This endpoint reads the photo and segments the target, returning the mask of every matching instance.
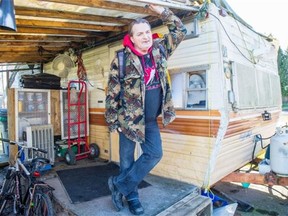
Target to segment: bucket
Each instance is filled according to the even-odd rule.
[[[271,170],[277,174],[284,175],[288,175],[288,130],[284,129],[278,129],[276,135],[271,138],[270,147],[270,164]]]

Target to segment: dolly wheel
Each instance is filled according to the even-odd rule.
[[[67,164],[70,165],[75,165],[76,163],[76,156],[72,149],[70,148],[69,147],[65,154],[65,159]]]
[[[91,159],[98,158],[100,154],[100,149],[98,145],[94,143],[93,143],[89,145],[90,153],[89,158]]]

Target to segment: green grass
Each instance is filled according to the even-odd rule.
[[[282,110],[288,110],[288,103],[286,103],[284,104],[283,102],[282,106]]]

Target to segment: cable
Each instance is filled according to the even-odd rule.
[[[269,144],[265,147],[263,147],[263,140],[267,140],[272,138],[272,137],[276,135],[276,133],[275,133],[271,136],[266,138],[262,138],[262,135],[260,134],[254,135],[256,136],[254,137],[259,139],[261,144],[261,148],[263,149],[267,148],[270,144]],[[254,155],[257,143],[258,143],[258,140],[255,140],[254,146],[252,154],[252,160],[254,160]]]
[[[263,140],[267,140],[272,138],[272,137],[276,135],[276,134],[275,132],[272,136],[264,138],[263,139],[261,134],[259,134],[255,135],[255,140],[253,149],[252,154],[252,158],[251,162],[250,167],[246,172],[250,172],[251,170],[255,170],[255,169],[251,167],[254,165],[255,165],[254,162],[254,156],[256,148],[256,146],[258,142],[260,139],[261,144],[261,148],[263,149],[267,148],[270,144],[270,142],[265,148],[263,145]],[[257,137],[259,140],[256,140]]]
[[[221,21],[218,17],[211,13],[208,13],[217,19],[221,25],[225,33],[230,41],[236,48],[243,57],[251,63],[253,64],[257,64],[256,63],[247,58],[237,46],[234,42],[230,37],[224,26]]]
[[[241,30],[240,26],[239,25],[239,24],[236,19],[234,19],[240,33],[246,49],[248,52],[251,58],[252,60],[253,58],[253,62],[256,63],[255,59],[252,52],[248,49],[247,44],[244,38],[243,33]]]

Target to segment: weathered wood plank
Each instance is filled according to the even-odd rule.
[[[232,173],[231,173],[222,179],[221,180],[221,181],[226,182],[246,182],[256,184],[262,184],[277,185],[288,186],[288,177],[282,177],[274,175],[267,174],[266,175],[262,175],[258,173],[246,173],[234,172]],[[271,176],[271,178],[270,180],[269,175]]]
[[[163,1],[159,0],[133,0],[136,1],[149,4],[155,4],[160,5],[166,7],[178,9],[190,11],[194,11],[195,12],[199,11],[199,9],[191,6],[188,6],[182,3],[183,4],[179,4],[179,2],[168,0],[167,2],[167,0]],[[124,2],[127,0],[121,0]]]
[[[131,19],[119,18],[112,17],[106,16],[101,16],[97,15],[87,14],[72,12],[57,10],[39,9],[35,8],[31,8],[16,6],[15,9],[17,15],[40,17],[45,17],[56,18],[74,20],[91,21],[96,22],[113,23],[128,24],[132,21]]]
[[[132,5],[128,5],[127,3],[120,3],[107,1],[99,0],[80,1],[76,0],[41,0],[43,1],[71,4],[81,6],[93,7],[98,8],[114,10],[117,9],[117,10],[126,12],[144,14],[154,15],[156,14],[150,11],[150,10],[143,7],[136,6]]]
[[[2,35],[0,39],[0,42],[4,41],[8,42],[10,41],[17,42],[21,41],[22,42],[33,41],[37,42],[41,41],[48,42],[56,42],[54,43],[61,42],[72,42],[70,41],[82,42],[89,39],[89,36],[82,36],[78,37],[72,36],[55,36],[37,35],[16,35],[9,34],[5,35]],[[90,38],[92,37],[91,35]]]
[[[38,52],[39,48],[40,47],[0,47],[0,52],[18,52],[22,53],[21,52],[25,53],[30,52]],[[53,52],[58,53],[64,48],[62,47],[50,47],[49,50],[49,52]]]
[[[38,26],[37,28],[29,27],[25,27],[17,26],[17,33],[13,32],[13,33],[5,31],[6,30],[0,30],[0,33],[11,34],[19,34],[23,33],[47,35],[51,34],[54,35],[64,35],[73,36],[71,35],[78,36],[85,36],[92,35],[96,37],[100,37],[104,38],[105,36],[100,32],[96,32],[92,34],[91,32],[83,31],[81,31],[81,29],[74,30],[70,29],[59,29],[61,28],[55,29],[43,28]]]
[[[0,62],[7,63],[25,62],[26,63],[38,63],[45,62],[49,60],[51,60],[51,58],[44,58],[40,56],[38,57],[30,57],[26,55],[27,56],[16,56],[10,57],[12,56],[7,57],[3,56],[4,57],[0,57]]]
[[[75,30],[80,29],[84,31],[122,31],[122,27],[114,26],[109,26],[93,24],[77,23],[68,22],[52,21],[37,20],[23,19],[17,19],[16,21],[16,25],[18,26],[33,27],[37,27],[56,28],[73,29]]]
[[[212,215],[212,209],[213,209],[211,200],[209,197],[199,196],[197,192],[193,192],[188,195],[171,206],[158,214],[155,216],[171,216],[178,215],[176,216],[199,215]]]
[[[35,43],[27,42],[1,42],[0,45],[0,47],[10,46],[11,47],[15,46],[16,47],[22,46],[31,47],[37,47],[41,46],[46,47],[55,47],[55,43],[51,42],[33,42]],[[60,42],[56,44],[58,45],[57,46],[67,47],[68,46],[72,43],[68,42]]]
[[[94,125],[103,126],[107,126],[105,119],[104,114],[91,114],[90,112],[89,117],[89,124]]]
[[[89,143],[95,143],[99,146],[100,150],[100,155],[99,157],[103,159],[110,159],[110,154],[111,154],[110,150],[110,146],[108,128],[106,127],[91,125],[89,127],[90,134],[89,137]]]
[[[60,100],[60,92],[57,90],[51,90],[50,98],[51,100],[51,116],[50,114],[51,123],[53,126],[54,136],[59,135],[61,135],[61,117]]]
[[[15,89],[11,88],[8,88],[7,91],[7,101],[9,101],[9,103],[7,103],[7,112],[8,120],[7,118],[8,123],[9,139],[15,141],[16,137],[15,130],[15,121],[16,123],[15,114],[15,108],[16,104],[15,99]],[[13,145],[9,145],[9,163],[14,163],[15,159],[15,155],[16,155],[18,150],[17,146]]]

